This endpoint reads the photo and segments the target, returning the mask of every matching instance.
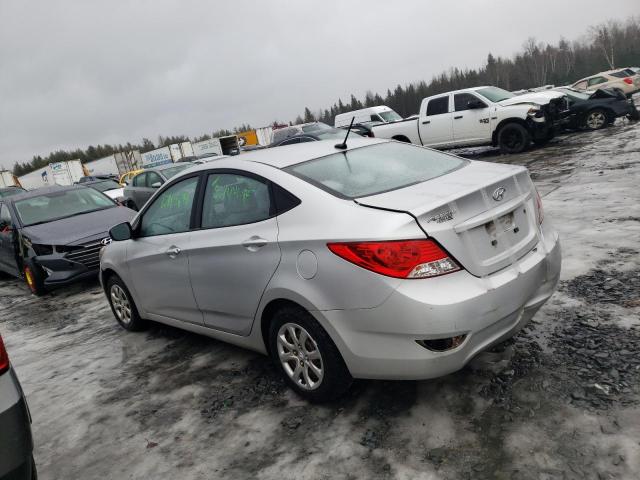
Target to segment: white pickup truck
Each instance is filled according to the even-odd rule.
[[[456,147],[490,145],[499,146],[503,153],[518,153],[526,149],[532,141],[541,144],[553,138],[555,131],[567,109],[567,103],[564,94],[554,91],[546,91],[527,94],[517,96],[498,87],[486,86],[455,91],[426,98],[422,100],[418,117],[390,123],[373,126],[372,131],[375,137],[391,139],[443,149]]]

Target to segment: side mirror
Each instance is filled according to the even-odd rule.
[[[156,189],[161,187],[162,183],[163,182],[157,181],[159,182],[155,182],[151,184],[151,188],[152,188]]]
[[[485,103],[480,100],[472,100],[467,103],[467,108],[470,109],[480,109],[485,108],[487,107]]]
[[[110,238],[114,241],[121,241],[128,240],[132,238],[133,234],[131,226],[129,222],[125,222],[112,227],[109,231]]]

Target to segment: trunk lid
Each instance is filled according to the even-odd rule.
[[[539,240],[539,230],[536,215],[536,201],[534,187],[527,170],[523,167],[474,161],[465,167],[443,176],[405,188],[357,199],[357,203],[365,206],[407,212],[414,216],[428,236],[434,238],[469,272],[476,276],[486,276],[516,263],[520,258],[533,249]]]

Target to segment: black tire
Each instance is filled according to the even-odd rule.
[[[34,459],[32,455],[31,462],[31,480],[36,480],[38,479],[37,468]]]
[[[123,328],[129,331],[139,331],[145,329],[146,323],[139,315],[137,308],[129,291],[125,284],[118,276],[114,274],[107,279],[106,289],[106,293],[109,304],[116,320]],[[124,298],[128,304],[128,311],[125,303]]]
[[[411,143],[409,139],[407,137],[403,136],[394,136],[396,137],[392,137],[392,139],[400,142],[407,143]]]
[[[139,210],[134,201],[132,200],[128,200],[125,202],[125,206],[135,211],[139,211]]]
[[[36,262],[31,259],[27,259],[24,263],[23,270],[23,277],[27,286],[31,292],[37,296],[42,296],[46,294],[47,290],[44,284],[45,274],[41,267]]]
[[[582,124],[582,128],[592,131],[598,130],[603,128],[610,124],[612,120],[610,116],[606,110],[600,108],[596,108],[586,112]]]
[[[318,322],[306,311],[300,307],[288,306],[282,308],[275,313],[269,326],[269,350],[272,359],[290,387],[301,396],[312,402],[319,403],[335,400],[344,394],[352,386],[353,380],[340,353],[331,338]],[[306,342],[297,352],[305,357],[294,361],[295,355],[289,362],[304,368],[319,380],[318,384],[311,389],[307,388],[293,380],[280,359],[278,340],[278,334],[281,328],[287,329],[287,325],[295,325],[302,328],[310,337]],[[303,367],[302,362],[310,363],[315,361],[316,369],[319,365],[323,374],[321,378],[314,374],[313,370]],[[312,360],[311,356],[317,349],[320,356],[319,360]],[[288,340],[292,340],[289,335]]]
[[[498,133],[497,142],[500,149],[501,153],[510,154],[520,153],[529,147],[531,140],[531,135],[525,127],[518,123],[513,122],[503,125]]]
[[[631,112],[628,115],[629,120],[636,121],[640,120],[640,112],[638,109],[634,108],[633,108]]]

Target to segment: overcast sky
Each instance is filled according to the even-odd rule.
[[[138,142],[145,136],[156,142],[159,135],[187,134],[192,136],[249,122],[254,127],[295,118],[307,106],[314,110],[328,106],[341,97],[346,100],[351,92],[361,97],[367,90],[383,92],[396,85],[426,79],[452,66],[476,67],[482,64],[488,52],[506,57],[517,51],[529,35],[546,42],[580,37],[590,25],[612,18],[622,19],[640,12],[639,0],[549,0],[525,1],[503,0],[325,0],[318,2],[267,0],[243,1],[167,0],[109,1],[0,0],[0,166],[11,168],[15,161],[29,161],[34,154],[45,155],[56,148],[85,148],[90,144]]]

